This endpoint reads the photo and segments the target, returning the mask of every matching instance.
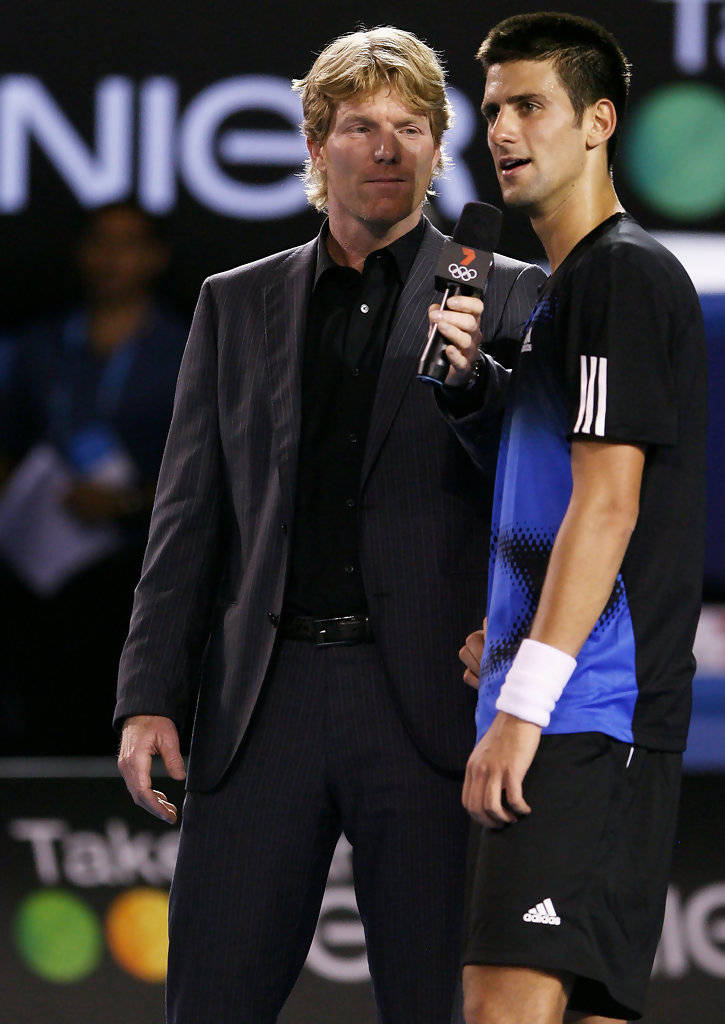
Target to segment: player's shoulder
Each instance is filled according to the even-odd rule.
[[[634,218],[625,213],[611,218],[598,227],[573,251],[570,269],[575,276],[595,278],[603,284],[628,281],[632,288],[646,287],[671,297],[683,289],[691,295],[695,294],[694,287],[686,271],[675,255],[641,226]]]

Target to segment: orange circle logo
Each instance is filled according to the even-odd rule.
[[[167,916],[168,912],[168,891],[154,888],[135,888],[121,894],[111,904],[106,917],[106,935],[109,948],[119,965],[131,974],[144,981],[157,983],[165,980],[167,964],[168,946]]]

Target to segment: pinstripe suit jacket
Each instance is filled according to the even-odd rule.
[[[120,668],[116,722],[132,714],[161,714],[181,723],[196,700],[188,780],[190,789],[209,789],[219,781],[239,746],[264,680],[283,602],[294,505],[300,424],[302,351],[318,241],[307,244],[207,279],[202,288],[180,372],[171,427],[162,466],[146,555]],[[444,237],[429,223],[396,309],[378,381],[361,473],[359,536],[361,569],[376,639],[400,713],[415,743],[428,759],[447,770],[461,769],[473,743],[473,696],[462,683],[456,650],[467,633],[481,622],[485,601],[491,481],[475,468],[436,407],[433,389],[414,380],[417,362],[425,340],[435,265]],[[517,339],[544,274],[537,268],[496,255],[482,327],[485,340]]]

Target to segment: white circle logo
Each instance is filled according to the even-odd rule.
[[[461,281],[465,283],[475,279],[478,275],[477,270],[474,268],[465,267],[454,263],[450,264],[448,269],[453,278]]]

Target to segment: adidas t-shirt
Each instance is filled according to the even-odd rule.
[[[706,351],[702,317],[695,289],[680,263],[626,214],[615,214],[578,243],[547,282],[524,330],[520,354],[511,382],[499,456],[494,501],[488,601],[488,629],[481,669],[477,721],[479,738],[496,715],[494,706],[506,673],[521,642],[528,634],[539,600],[550,552],[571,496],[571,440],[618,442],[647,446],[638,521],[608,603],[578,656],[576,669],[555,708],[545,733],[596,731],[655,749],[683,750],[689,721],[694,664],[692,645],[700,608],[705,522]]]

